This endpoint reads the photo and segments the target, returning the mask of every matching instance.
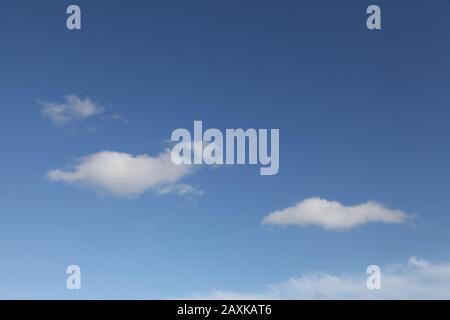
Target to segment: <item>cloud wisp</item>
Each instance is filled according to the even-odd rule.
[[[287,226],[292,225],[301,227],[305,227],[314,225],[319,226],[327,230],[346,231],[361,225],[372,223],[385,223],[398,224],[406,222],[411,216],[400,210],[391,210],[376,202],[368,202],[353,206],[347,206],[335,201],[330,201],[320,198],[308,198],[291,207],[276,211],[269,214],[262,221],[263,225],[274,225]]]
[[[42,115],[47,118],[56,126],[63,127],[74,121],[84,119],[104,113],[104,108],[98,105],[88,98],[83,99],[75,95],[67,95],[64,99],[64,101],[59,103],[51,102],[40,102]]]
[[[292,278],[282,283],[267,286],[266,291],[259,293],[252,293],[214,290],[207,294],[193,294],[189,299],[235,300],[284,299],[288,300],[293,299],[330,299],[334,300],[349,299],[361,299],[372,300],[381,299],[396,300],[419,299],[450,299],[450,263],[435,264],[412,256],[405,265],[392,265],[382,268],[381,281],[381,290],[368,290],[366,284],[368,275],[364,273],[349,275],[335,275],[328,273],[312,273]]]
[[[131,198],[139,196],[148,190],[153,190],[160,194],[164,194],[172,192],[182,195],[199,192],[191,186],[183,184],[178,184],[178,182],[192,172],[192,166],[174,165],[171,160],[170,151],[167,150],[155,157],[151,157],[145,154],[135,156],[125,153],[110,151],[103,151],[81,158],[75,166],[66,170],[62,170],[58,169],[49,171],[46,176],[53,181],[82,185],[101,192],[105,192],[117,197],[126,197]]]

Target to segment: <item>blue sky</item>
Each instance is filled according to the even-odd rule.
[[[403,264],[414,255],[434,266],[449,266],[450,125],[450,2],[442,0],[424,1],[375,1],[382,8],[382,30],[368,31],[365,25],[368,1],[128,1],[75,1],[82,9],[82,31],[68,31],[65,26],[67,1],[0,1],[0,145],[1,149],[0,186],[0,298],[87,298],[164,298],[206,295],[211,292],[265,292],[268,286],[313,272],[364,276],[367,265]],[[163,151],[174,128],[192,129],[194,120],[202,120],[206,128],[280,128],[280,172],[273,176],[260,176],[256,166],[203,167],[181,180],[204,192],[197,196],[161,195],[151,189],[132,199],[99,193],[83,186],[53,181],[46,176],[50,170],[66,168],[82,157],[104,151],[154,156]],[[376,200],[385,208],[400,210],[412,218],[404,223],[368,223],[342,232],[316,227],[261,225],[265,216],[314,196],[352,206]],[[43,103],[62,103],[70,93],[103,108],[103,113],[57,126],[42,114]],[[65,286],[67,265],[78,264],[82,270],[82,291],[68,291]]]

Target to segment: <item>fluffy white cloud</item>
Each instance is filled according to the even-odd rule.
[[[93,102],[88,98],[82,99],[75,95],[69,95],[65,97],[65,101],[61,103],[47,102],[40,102],[42,107],[41,112],[44,116],[48,118],[57,126],[61,127],[66,125],[72,121],[90,117],[103,113],[104,109]]]
[[[177,182],[192,171],[191,166],[175,165],[171,162],[170,151],[167,150],[155,157],[151,157],[147,155],[141,155],[135,156],[125,153],[106,151],[99,152],[80,159],[79,163],[69,170],[51,170],[47,175],[50,180],[70,183],[74,183],[86,186],[102,191],[106,191],[113,195],[120,197],[135,197],[150,189],[155,189],[160,193],[177,192],[175,193],[184,194],[196,191],[192,187],[184,184],[178,185]]]
[[[189,299],[210,299],[241,300],[264,299],[389,299],[393,300],[402,299],[450,299],[450,263],[434,264],[427,261],[411,257],[406,265],[392,265],[381,268],[381,290],[368,290],[366,284],[368,275],[364,273],[351,275],[333,275],[329,273],[322,273],[308,274],[293,278],[283,283],[268,286],[264,293],[245,293],[225,291],[213,291],[205,295],[192,295]]]
[[[386,208],[380,204],[375,202],[368,202],[353,206],[347,206],[335,201],[330,201],[319,198],[310,198],[302,201],[293,206],[271,213],[264,218],[262,223],[265,225],[280,225],[285,226],[290,225],[294,225],[302,227],[306,226],[315,225],[331,230],[347,230],[363,224],[376,222],[391,223],[402,223],[408,220],[409,215],[399,210],[391,210]]]

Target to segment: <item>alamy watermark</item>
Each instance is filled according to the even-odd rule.
[[[379,266],[375,265],[370,265],[367,269],[366,271],[369,276],[366,281],[366,285],[369,290],[381,290],[381,269]]]
[[[69,275],[66,280],[66,288],[70,290],[81,290],[81,268],[77,265],[71,265],[67,267],[66,272]]]
[[[199,165],[203,164],[210,165],[245,165],[243,164],[255,165],[259,164],[261,166],[260,171],[260,175],[274,175],[278,173],[279,169],[279,129],[261,129],[257,130],[252,128],[246,130],[242,129],[226,129],[224,134],[220,129],[210,128],[203,132],[203,125],[202,121],[194,121],[193,135],[189,130],[181,128],[174,130],[171,136],[171,141],[176,143],[171,152],[171,158],[173,163],[177,165]]]

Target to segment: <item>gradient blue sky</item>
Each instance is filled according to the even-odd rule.
[[[442,0],[424,1],[204,1],[0,1],[0,150],[0,298],[167,298],[219,290],[261,292],[267,284],[283,282],[293,276],[315,271],[364,274],[369,264],[401,263],[414,255],[433,261],[450,261],[450,139],[450,2]],[[105,150],[154,155],[162,151],[174,128],[192,128],[194,120],[202,120],[206,128],[280,128],[280,173],[275,176],[260,176],[257,167],[203,168],[185,180],[205,193],[193,199],[172,194],[160,196],[150,191],[135,199],[101,196],[85,188],[49,181],[47,171],[62,167],[83,156]],[[315,195],[351,206],[373,200],[416,216],[413,222],[405,224],[368,224],[346,232],[327,231],[320,228],[261,226],[261,220],[269,213]],[[112,121],[98,117],[59,129],[41,115],[39,101],[59,102],[67,93],[90,98],[105,107],[108,114],[119,113],[128,121]],[[76,292],[65,289],[65,268],[71,264],[81,265],[83,290]],[[66,7],[74,2],[82,8],[82,31],[68,31],[65,26]],[[367,5],[375,3],[382,7],[382,31],[369,31],[365,26]]]

